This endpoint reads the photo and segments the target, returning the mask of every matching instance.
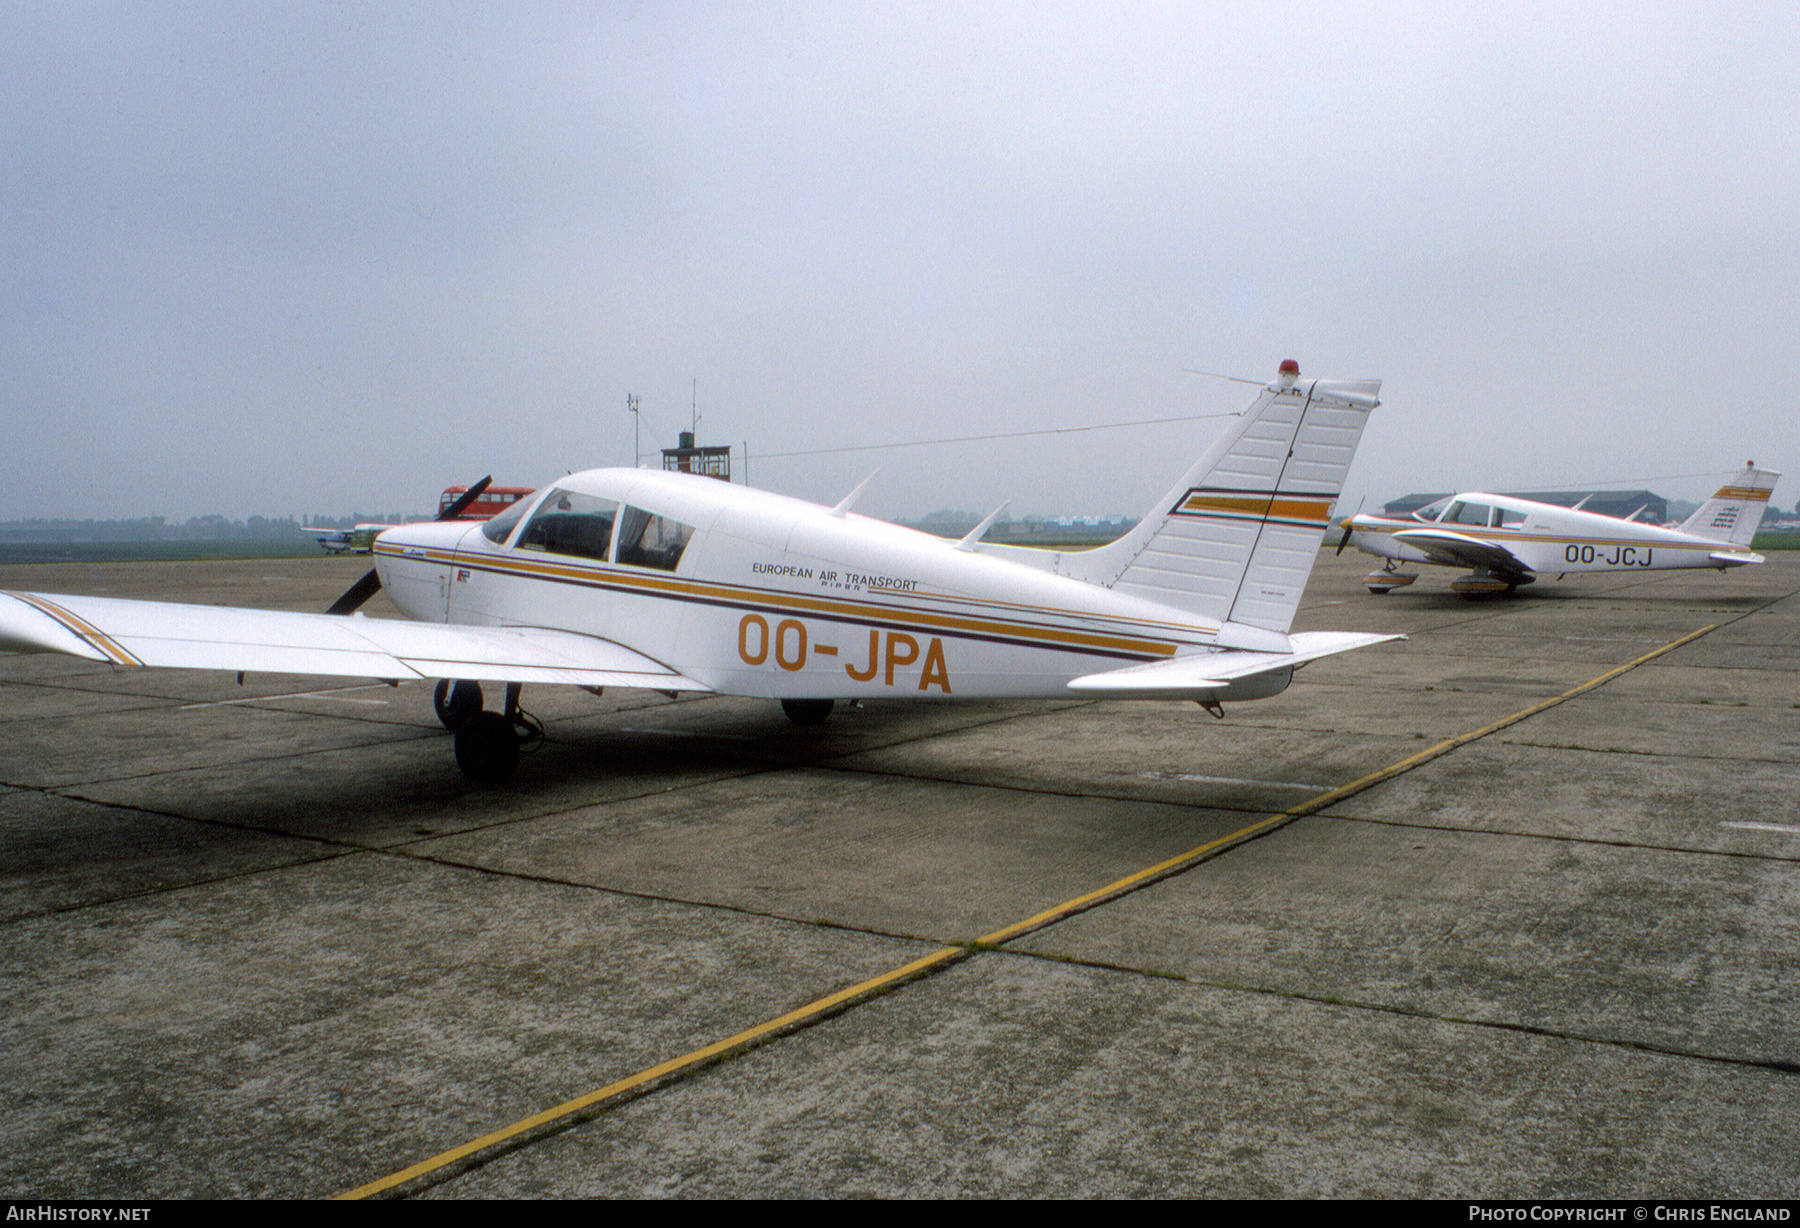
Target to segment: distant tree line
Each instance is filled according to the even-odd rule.
[[[1019,544],[1100,545],[1115,539],[1134,527],[1137,521],[1129,517],[1057,516],[1031,514],[1020,517],[996,521],[984,536],[985,541],[996,544]],[[944,537],[961,537],[980,523],[981,517],[961,510],[944,509],[930,513],[916,521],[899,520],[895,523]]]
[[[236,521],[217,514],[193,517],[181,522],[171,522],[162,516],[117,520],[32,519],[0,522],[0,544],[111,542],[204,541],[258,541],[305,540],[311,527],[350,528],[359,523],[376,522],[394,524],[422,517],[397,513],[377,514],[358,512],[346,517],[311,516],[304,524],[291,516],[278,518],[255,516]]]
[[[318,528],[348,529],[364,523],[398,524],[432,519],[430,515],[419,513],[406,513],[396,512],[376,513],[359,511],[344,517],[334,517],[323,515],[313,515],[307,518],[304,528],[308,530]]]

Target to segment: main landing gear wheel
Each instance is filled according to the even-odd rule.
[[[459,768],[468,779],[479,784],[498,784],[510,779],[517,767],[520,754],[520,740],[511,720],[501,713],[480,710],[457,729],[455,737],[455,754]]]
[[[785,699],[781,701],[783,712],[793,724],[803,727],[815,726],[824,722],[834,710],[835,700],[810,700]]]
[[[459,768],[470,781],[479,784],[500,784],[510,779],[517,767],[521,753],[537,751],[546,740],[543,724],[519,706],[521,684],[509,683],[506,688],[505,712],[477,710],[456,728],[454,748]],[[459,683],[450,693],[452,703],[464,684]]]
[[[1514,577],[1486,572],[1476,572],[1458,578],[1451,583],[1452,590],[1471,602],[1516,591],[1519,581]]]
[[[440,680],[434,692],[434,707],[439,720],[449,730],[456,731],[483,707],[483,694],[478,682],[455,680]]]
[[[1394,589],[1406,587],[1414,582],[1418,577],[1418,573],[1406,573],[1398,571],[1391,562],[1388,566],[1365,577],[1363,582],[1372,595],[1385,595]]]

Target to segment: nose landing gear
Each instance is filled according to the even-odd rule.
[[[1369,574],[1363,581],[1369,592],[1374,595],[1385,595],[1395,589],[1405,587],[1417,580],[1419,574],[1398,571],[1396,560],[1389,560],[1381,570]]]

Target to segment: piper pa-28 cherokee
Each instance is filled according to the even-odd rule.
[[[957,543],[849,513],[859,488],[833,509],[692,474],[620,469],[574,473],[484,524],[428,523],[389,528],[375,542],[376,567],[323,615],[23,593],[0,594],[0,649],[59,652],[127,667],[140,665],[437,680],[437,715],[454,731],[457,763],[473,781],[504,781],[543,728],[517,704],[522,683],[552,683],[775,698],[798,725],[825,720],[838,698],[1191,698],[1219,717],[1224,703],[1275,696],[1307,661],[1400,636],[1288,630],[1369,412],[1376,406],[1379,381],[1302,381],[1290,360],[1249,409],[1127,535],[1103,548],[1063,553],[979,542],[999,511]],[[381,588],[413,622],[347,616]],[[483,710],[479,682],[506,683],[504,711]]]
[[[1679,527],[1662,527],[1561,506],[1478,492],[1449,496],[1414,512],[1408,520],[1358,514],[1342,521],[1345,534],[1337,550],[1353,543],[1361,552],[1388,559],[1383,568],[1363,580],[1371,593],[1382,595],[1416,581],[1417,574],[1396,570],[1402,561],[1466,568],[1471,572],[1452,582],[1451,589],[1471,599],[1533,583],[1539,574],[1658,569],[1729,568],[1765,562],[1748,549],[1779,474],[1757,469],[1752,461]]]

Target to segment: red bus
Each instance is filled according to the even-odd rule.
[[[485,521],[509,509],[512,505],[534,493],[534,488],[490,486],[456,519],[471,521]],[[466,484],[447,487],[440,497],[439,510],[440,514],[448,508],[470,488]]]

